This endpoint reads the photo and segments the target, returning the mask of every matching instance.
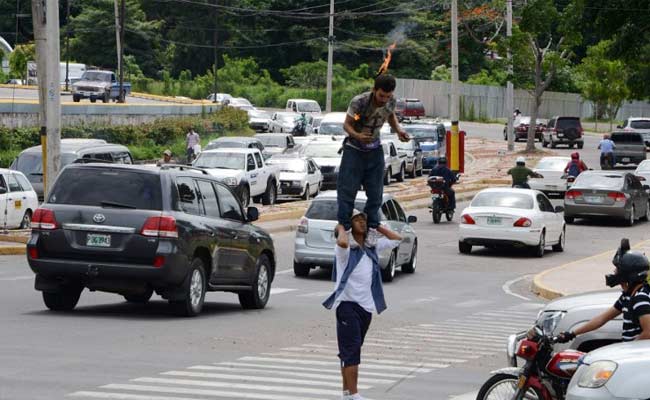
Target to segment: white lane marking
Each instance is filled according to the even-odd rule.
[[[326,380],[333,380],[339,382],[341,381],[341,377],[340,372],[330,375],[320,373],[318,374],[314,373],[296,372],[295,369],[277,371],[279,370],[264,370],[256,368],[242,368],[223,366],[214,366],[198,365],[187,368],[193,370],[216,371],[224,371],[252,373],[262,374],[283,375],[289,375],[293,377],[308,378],[312,378]],[[369,378],[362,378],[360,380],[363,384],[367,383],[382,384],[387,384],[394,383],[396,380]],[[332,369],[328,372],[334,372]]]
[[[475,391],[473,392],[469,392],[464,394],[451,397],[450,398],[449,400],[474,400],[477,398],[478,392],[479,391]]]
[[[465,344],[453,339],[435,338],[419,339],[414,341],[410,341],[389,339],[371,338],[367,338],[366,341],[376,342],[380,342],[384,343],[388,346],[393,343],[398,345],[406,343],[415,345],[419,347],[437,344],[441,346],[446,346],[466,348],[474,348],[470,343]],[[497,348],[501,349],[503,346],[503,341],[495,342],[485,342],[482,342],[475,344],[479,347],[485,348],[486,347]]]
[[[482,307],[488,304],[494,302],[487,300],[471,300],[467,301],[454,304],[455,307],[465,308],[474,307]]]
[[[297,359],[284,359],[264,357],[243,357],[238,360],[247,361],[261,361],[285,363],[290,363],[304,365],[335,366],[340,367],[340,363],[337,361],[327,362],[329,361],[312,361]],[[429,369],[425,368],[402,367],[400,366],[388,365],[372,363],[364,363],[363,369],[382,370],[403,371],[407,372],[426,373],[433,372]]]
[[[511,296],[513,296],[526,301],[530,301],[531,299],[527,297],[515,293],[511,290],[511,286],[520,281],[526,279],[530,277],[530,275],[524,275],[524,276],[508,281],[503,284],[502,289],[505,293]]]
[[[285,370],[295,371],[297,369],[293,366],[267,364],[247,363],[239,362],[222,362],[213,364],[218,365],[222,365],[248,367],[252,367],[262,369]],[[360,372],[361,377],[368,376],[389,378],[404,379],[410,379],[415,377],[408,374],[399,374],[379,372],[369,372],[364,370]],[[340,377],[340,366],[331,369],[307,367],[301,366],[299,371],[306,371],[324,373],[333,373],[337,374],[337,377]]]
[[[447,368],[449,364],[433,363],[413,363],[386,358],[382,358],[378,360],[369,360],[367,356],[364,359],[364,364],[369,361],[372,362],[378,362],[384,364],[418,367],[433,368]],[[282,357],[291,357],[302,356],[301,359],[308,360],[308,359],[331,360],[337,357],[333,355],[324,355],[310,354],[303,352],[298,354],[290,352],[272,352],[270,353],[260,353],[265,356]]]
[[[0,281],[12,281],[27,280],[34,279],[34,275],[29,275],[31,276],[21,276],[5,278],[0,278]]]
[[[232,380],[241,380],[253,382],[280,383],[285,384],[292,384],[310,386],[323,386],[339,388],[341,384],[337,382],[318,382],[307,380],[283,378],[264,377],[237,375],[213,373],[192,372],[184,371],[168,371],[161,373],[161,375],[170,376],[178,376],[200,378],[206,378]]]
[[[408,348],[417,350],[418,354],[427,354],[436,357],[442,354],[450,353],[453,354],[462,354],[485,355],[491,355],[495,353],[495,351],[486,351],[474,349],[470,349],[465,345],[460,344],[456,345],[434,344],[427,344],[426,349],[428,350],[423,350],[418,346],[408,346]],[[335,346],[327,347],[329,346],[321,346],[324,348],[330,348],[334,352],[338,352],[338,348]],[[384,347],[387,347],[380,344],[374,343],[373,346]],[[392,344],[389,348],[396,348]],[[364,344],[371,340],[368,338]],[[317,346],[315,345],[302,345],[305,346]],[[396,346],[400,348],[403,348],[403,346]],[[376,339],[380,341],[384,339]],[[387,354],[384,350],[384,354]]]
[[[85,399],[92,398],[102,399],[125,400],[196,400],[196,398],[180,397],[159,396],[151,395],[141,395],[121,393],[98,392],[88,391],[80,391],[66,395],[73,397],[80,397]],[[295,399],[303,400],[299,398]],[[248,397],[249,399],[252,397]]]
[[[427,298],[422,298],[414,300],[415,303],[419,303],[434,302],[440,299],[438,298],[440,297],[425,297]]]
[[[294,269],[285,269],[287,270],[282,270],[275,273],[275,275],[278,275],[287,274],[294,271],[292,270]]]
[[[463,339],[474,339],[478,341],[486,339],[497,339],[501,340],[507,337],[507,334],[483,333],[470,333],[454,331],[451,331],[447,329],[439,329],[419,330],[408,328],[393,328],[392,331],[397,331],[399,335],[409,337],[425,337],[423,338],[432,337],[451,337]]]
[[[271,290],[271,294],[274,295],[276,295],[289,292],[298,290],[299,289],[285,288],[272,288]]]
[[[470,321],[469,322],[460,320],[449,320],[442,323],[429,325],[429,327],[441,327],[441,326],[453,328],[456,327],[460,327],[476,329],[477,332],[480,332],[487,328],[492,330],[499,329],[505,331],[508,329],[521,327],[522,325],[526,325],[523,321],[519,323],[512,322],[508,322],[496,321],[495,322],[485,321],[476,322]]]
[[[317,353],[334,354],[331,349],[319,348],[290,347],[288,348],[284,348],[281,350],[292,352],[297,352],[301,354]],[[427,358],[421,360],[426,362],[443,363],[459,363],[466,362],[468,359],[448,358]],[[370,353],[364,351],[363,354],[364,359],[376,358],[384,363],[385,361],[384,357],[388,357],[386,353],[378,354],[380,353]],[[409,359],[411,360],[415,358],[412,354],[387,354],[391,359]]]
[[[239,391],[231,391],[211,390],[201,389],[181,388],[162,386],[132,385],[130,384],[111,384],[100,387],[108,390],[112,389],[138,391],[176,394],[195,395],[216,396],[220,397],[241,398],[273,400],[282,400],[291,398],[293,400],[306,400],[304,396],[299,397],[280,395],[258,393],[246,393]],[[309,399],[313,400],[317,399]]]
[[[331,291],[321,291],[319,292],[315,292],[304,294],[297,295],[297,297],[321,297],[325,298],[333,292]]]
[[[330,395],[334,396],[342,394],[339,390],[316,389],[299,387],[282,385],[283,386],[276,386],[252,384],[233,383],[214,381],[180,379],[153,378],[146,377],[134,379],[132,381],[141,383],[174,385],[185,386],[194,386],[233,389],[254,390],[274,392],[288,392],[296,394],[300,393],[314,395]],[[109,387],[106,389],[119,389]]]
[[[380,343],[367,343],[367,346],[372,347],[378,347],[386,349],[405,350],[410,350],[419,352],[423,352],[422,351],[420,346],[397,345]],[[469,349],[462,351],[465,353],[473,354],[490,355],[500,350],[494,349],[485,349],[481,350],[477,349]],[[441,353],[431,350],[433,351],[426,351],[426,354],[439,354]],[[458,348],[453,348],[454,352],[458,351]],[[441,344],[450,351],[452,349],[445,346]]]

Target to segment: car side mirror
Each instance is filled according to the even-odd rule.
[[[564,207],[562,206],[556,206],[554,210],[555,213],[559,213],[564,212]]]
[[[417,217],[413,215],[409,215],[411,216],[408,216],[407,221],[409,224],[414,223],[418,222],[417,221]]]
[[[5,194],[7,193],[7,189],[4,187],[0,187],[0,194]]]
[[[249,222],[253,222],[258,220],[259,218],[259,212],[257,208],[255,207],[248,207],[247,210],[247,219]]]

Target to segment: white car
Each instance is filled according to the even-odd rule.
[[[562,178],[564,174],[564,170],[567,164],[571,161],[571,157],[543,157],[532,170],[537,173],[543,176],[543,178],[533,178],[529,179],[528,183],[532,189],[541,191],[548,195],[554,194],[563,196],[567,188],[567,180]]]
[[[10,229],[15,228],[26,229],[31,227],[31,218],[35,209],[38,208],[38,198],[36,193],[23,173],[17,171],[5,169],[0,169],[0,229]]]
[[[300,114],[291,112],[275,112],[271,118],[269,126],[269,131],[272,132],[288,133],[292,133],[297,123],[297,121],[301,116]]]
[[[302,154],[307,157],[312,157],[319,167],[323,177],[323,181],[321,187],[323,190],[336,189],[336,185],[342,156],[341,150],[343,141],[341,137],[331,136],[320,136],[309,141],[300,149]]]
[[[346,119],[347,113],[343,112],[332,112],[325,115],[321,120],[318,135],[346,136],[344,129],[344,123]]]
[[[631,117],[624,121],[623,125],[616,126],[616,127],[625,131],[629,131],[638,132],[642,134],[645,143],[647,147],[650,147],[650,118]]]
[[[650,185],[650,160],[643,160],[637,167],[634,173],[634,175],[638,177],[642,182],[642,184],[646,185]]]
[[[519,247],[532,247],[536,256],[543,257],[546,245],[552,245],[554,251],[563,251],[565,246],[565,224],[562,213],[563,208],[559,206],[554,209],[548,198],[541,192],[529,189],[489,188],[481,191],[474,197],[469,207],[465,208],[461,214],[459,229],[459,251],[464,254],[469,254],[474,246],[496,247],[505,245]]]
[[[650,368],[650,341],[645,340],[614,344],[596,350],[589,353],[583,358],[580,366],[571,380],[567,392],[566,400],[640,400],[650,398],[650,384],[648,384],[648,372]]]
[[[298,197],[308,201],[311,197],[319,194],[322,182],[322,174],[318,165],[311,158],[307,157],[284,156],[278,155],[268,160],[266,164],[278,166],[280,170],[279,176],[280,184],[278,192],[278,199],[294,198]]]

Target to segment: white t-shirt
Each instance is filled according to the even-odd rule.
[[[372,278],[372,260],[364,253],[358,264],[349,277],[346,285],[343,291],[336,300],[333,306],[334,310],[343,301],[348,301],[357,303],[367,311],[371,313],[376,312],[376,309],[371,290]],[[350,234],[350,245],[347,249],[335,245],[336,263],[336,274],[337,278],[335,287],[338,288],[342,277],[347,266],[350,253],[350,247],[359,247]],[[400,244],[400,240],[390,240],[384,237],[377,239],[375,250],[379,256],[386,249],[392,249],[396,247]]]

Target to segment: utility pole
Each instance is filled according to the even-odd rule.
[[[451,152],[450,169],[456,171],[460,171],[459,142],[459,83],[458,60],[458,0],[452,0],[451,19],[451,82],[451,95],[450,114],[452,126],[451,127]]]
[[[114,0],[114,5],[115,25],[116,41],[117,71],[121,70],[121,47],[120,24],[120,16],[118,0]]]
[[[505,111],[507,115],[507,136],[508,142],[507,147],[508,151],[514,151],[514,139],[513,120],[514,98],[513,84],[511,80],[513,72],[512,56],[509,44],[507,53],[508,63],[508,78],[506,90],[506,96]],[[512,0],[507,0],[507,37],[511,39],[512,33]]]
[[[330,0],[329,30],[328,39],[328,53],[327,76],[326,101],[326,112],[331,112],[332,94],[333,65],[333,53],[334,31],[334,0]]]
[[[120,51],[119,56],[120,60],[119,65],[120,65],[119,74],[119,92],[118,103],[125,103],[124,78],[124,38],[126,18],[126,9],[125,0],[121,0],[120,25]]]
[[[217,98],[218,62],[218,15],[217,8],[218,0],[215,0],[214,15],[213,17],[214,21],[213,44],[213,60],[214,58],[213,67],[213,90],[214,96],[213,103],[217,103]]]
[[[66,17],[66,41],[65,45],[66,49],[66,66],[65,87],[65,92],[69,91],[69,52],[70,30],[70,4],[73,0],[67,0],[66,3],[67,8]]]

